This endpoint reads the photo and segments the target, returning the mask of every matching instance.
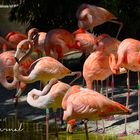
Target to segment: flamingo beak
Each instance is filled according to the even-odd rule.
[[[19,88],[17,93],[16,93],[15,97],[20,97],[22,93],[22,89],[20,88]]]
[[[19,64],[19,61],[17,57],[15,57],[16,62]]]
[[[17,48],[15,55],[15,59],[17,63],[19,63],[18,56],[20,54],[21,50],[20,48]]]

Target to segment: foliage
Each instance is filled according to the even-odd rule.
[[[40,29],[40,31],[47,31],[53,28],[64,28],[73,31],[78,28],[77,25],[77,20],[75,14],[77,9],[80,4],[85,3],[94,4],[103,7],[107,9],[111,12],[117,17],[119,21],[122,21],[124,25],[120,35],[120,39],[123,39],[128,37],[132,37],[138,39],[140,39],[139,33],[140,31],[140,21],[139,23],[140,15],[140,1],[138,0],[85,0],[54,0],[56,1],[48,0],[4,0],[9,4],[19,4],[11,10],[9,18],[12,21],[17,21],[21,23],[26,23],[28,26],[27,30],[32,27],[36,27]],[[115,32],[116,27],[112,24],[107,23],[107,24],[101,26],[96,28],[95,31],[98,33],[106,32],[105,33],[115,34],[116,30]]]

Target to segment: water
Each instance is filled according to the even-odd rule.
[[[5,119],[0,119],[0,140],[47,140],[46,137],[46,127],[45,125],[41,123],[37,123],[24,121],[15,121],[15,118],[3,118]],[[53,126],[48,126],[50,127],[49,132],[51,129],[52,133],[51,131],[48,136],[48,140],[86,140],[85,132],[83,131],[77,131],[73,133],[75,134],[69,134],[64,131],[59,131],[59,135],[57,138],[52,130]],[[89,140],[140,140],[140,137],[130,136],[125,137],[121,138],[116,137],[116,136],[104,134],[100,135],[99,134],[89,133]]]

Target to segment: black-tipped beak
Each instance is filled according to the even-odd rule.
[[[15,57],[16,62],[19,64],[19,61],[17,57]]]

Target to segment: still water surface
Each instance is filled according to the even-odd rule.
[[[85,132],[83,131],[77,131],[73,133],[75,134],[68,134],[64,131],[59,131],[59,136],[57,137],[55,137],[54,132],[50,133],[46,136],[46,127],[44,124],[40,123],[27,122],[23,121],[18,122],[18,121],[15,123],[14,119],[10,118],[4,120],[4,119],[0,121],[0,140],[47,140],[46,137],[48,136],[48,140],[86,140]],[[140,140],[140,136],[129,136],[120,138],[112,135],[103,134],[105,135],[94,134],[92,131],[90,134],[89,132],[89,140]],[[50,127],[49,132],[51,129]]]

